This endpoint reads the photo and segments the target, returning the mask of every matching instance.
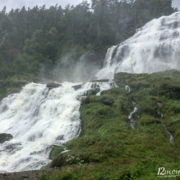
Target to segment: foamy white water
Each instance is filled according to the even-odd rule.
[[[0,145],[0,171],[18,171],[35,169],[39,169],[48,163],[49,154],[51,149],[51,145],[61,144],[70,140],[78,136],[80,129],[80,111],[79,113],[80,104],[79,97],[83,95],[86,90],[88,90],[89,86],[85,86],[76,91],[71,87],[75,84],[69,83],[63,83],[61,87],[50,90],[43,84],[30,83],[24,87],[20,93],[11,95],[4,99],[3,100],[0,105],[0,125],[1,123],[0,133],[8,133],[13,135],[13,139]]]
[[[158,19],[155,19],[146,24],[145,26],[138,30],[138,31],[135,35],[124,42],[116,46],[111,47],[107,52],[104,66],[97,75],[98,80],[99,79],[109,78],[113,79],[114,73],[120,72],[137,73],[149,73],[167,70],[170,69],[180,69],[180,12],[177,12],[169,16],[164,16]]]

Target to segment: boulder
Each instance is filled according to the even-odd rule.
[[[109,98],[104,98],[103,100],[102,98],[102,103],[106,105],[109,105],[110,106],[114,104],[114,100]]]
[[[95,95],[101,90],[98,88],[94,89],[92,89],[88,90],[85,94],[85,96]]]
[[[53,83],[48,83],[47,86],[49,89],[57,88],[61,86],[61,84],[52,82]]]
[[[81,83],[80,85],[77,85],[73,86],[74,90],[77,90],[81,88],[82,87]]]
[[[9,141],[14,137],[10,134],[9,134],[4,133],[0,134],[0,144],[1,144],[7,141]]]

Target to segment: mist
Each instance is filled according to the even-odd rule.
[[[39,78],[40,80],[47,81],[66,82],[85,82],[90,81],[96,79],[96,77],[95,76],[102,66],[103,58],[104,57],[99,57],[92,52],[90,51],[85,52],[81,55],[79,57],[75,57],[76,55],[74,54],[75,50],[70,50],[72,51],[68,53],[58,60],[56,64],[54,65],[52,69],[47,69],[47,68],[43,66],[40,71]],[[98,61],[96,60],[99,59]],[[46,72],[48,71],[49,73]]]

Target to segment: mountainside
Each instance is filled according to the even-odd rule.
[[[172,0],[150,0],[146,1],[142,0],[130,1],[104,0],[93,0],[91,7],[86,1],[74,7],[68,6],[65,9],[60,6],[51,7],[47,10],[45,6],[41,7],[35,7],[32,9],[24,9],[26,8],[11,10],[8,14],[5,7],[0,13],[0,80],[11,78],[19,78],[26,77],[28,80],[32,78],[49,78],[63,81],[66,80],[74,80],[72,76],[75,66],[79,65],[79,62],[85,62],[84,68],[91,65],[95,69],[94,64],[99,67],[103,61],[107,48],[113,45],[123,41],[133,35],[137,29],[152,19],[165,15],[169,15],[176,10],[171,7]],[[89,74],[94,74],[94,72],[89,71],[84,75],[84,79],[89,80]],[[75,81],[79,78],[75,77]]]
[[[0,73],[0,180],[69,180],[152,180],[171,175],[178,179],[180,171],[180,75],[180,12],[170,13],[177,11],[171,7],[172,0],[144,0],[128,1],[106,0],[93,0],[91,8],[86,1],[75,7],[68,6],[64,10],[60,7],[40,8],[13,10],[7,14],[5,8],[0,14]],[[110,47],[107,51],[104,61],[103,60],[106,48]]]
[[[20,180],[24,177],[30,180],[34,174],[36,178],[42,174],[45,174],[39,179],[44,180],[76,179],[78,180],[82,179],[86,180],[107,179],[116,180],[114,179],[129,180],[137,179],[140,180],[152,180],[157,179],[158,167],[164,167],[171,170],[180,168],[179,164],[180,142],[180,78],[180,71],[172,70],[164,72],[149,74],[138,74],[119,73],[115,75],[115,80],[116,86],[110,90],[104,91],[101,96],[96,96],[97,89],[95,88],[93,92],[86,98],[82,100],[80,112],[81,112],[81,133],[79,137],[63,145],[69,150],[62,153],[63,148],[56,146],[49,157],[53,160],[47,169],[56,167],[55,171],[49,170],[42,172],[35,171],[30,173],[14,173],[13,177]],[[1,179],[8,180],[11,175],[6,174],[6,176],[0,176]],[[137,110],[133,111],[136,106]]]
[[[155,73],[150,75],[146,74],[139,74],[139,75],[123,73],[116,74],[115,81],[118,87],[105,92],[100,96],[91,95],[82,101],[81,109],[82,129],[80,137],[69,142],[66,145],[69,151],[62,154],[57,149],[50,167],[60,167],[59,171],[51,176],[48,175],[41,179],[53,180],[66,179],[117,179],[128,180],[132,179],[153,180],[157,178],[158,167],[164,167],[168,169],[179,169],[180,137],[180,76],[180,71],[172,70],[160,73]],[[137,110],[130,119],[130,115],[134,108],[133,102],[137,105]],[[136,123],[136,128],[131,128],[132,118]],[[126,88],[128,84],[130,89]]]

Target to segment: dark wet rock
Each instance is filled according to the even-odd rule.
[[[159,124],[161,124],[161,121],[159,120],[151,120],[153,121],[145,122],[144,122],[140,124],[146,125]]]
[[[99,89],[100,88],[99,84],[94,83],[94,84],[91,85],[92,90],[93,89],[97,89],[98,88]]]
[[[56,140],[63,140],[64,139],[64,135],[61,135],[57,137]]]
[[[98,88],[95,89],[92,89],[87,91],[85,94],[86,96],[95,95],[101,90]]]
[[[7,141],[9,141],[14,137],[10,134],[9,134],[4,133],[0,134],[0,143],[3,143]]]
[[[114,100],[109,98],[104,98],[103,100],[102,98],[102,103],[106,105],[109,105],[110,106],[114,104]]]
[[[102,82],[109,82],[109,79],[103,79],[99,80],[95,80],[91,81],[96,83],[97,81],[97,83]]]
[[[80,85],[77,85],[73,86],[74,90],[77,90],[81,88],[82,87],[81,83]]]
[[[47,86],[49,89],[57,88],[61,86],[61,84],[55,83],[51,82],[53,83],[48,83]]]
[[[14,143],[16,144],[11,144],[6,146],[5,149],[6,152],[13,153],[13,152],[21,149],[22,147],[20,143]]]

